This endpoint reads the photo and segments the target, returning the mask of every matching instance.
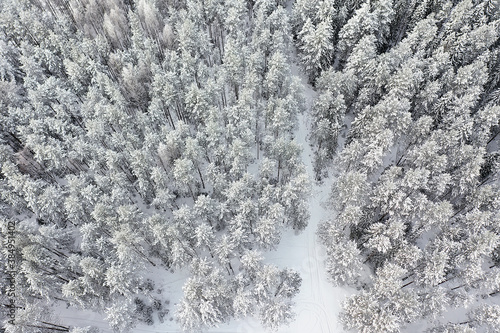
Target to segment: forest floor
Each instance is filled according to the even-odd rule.
[[[280,267],[288,267],[296,270],[302,276],[302,283],[299,294],[294,299],[296,303],[294,309],[296,316],[293,322],[287,327],[283,327],[277,331],[281,333],[339,333],[344,331],[338,318],[342,301],[355,290],[335,287],[328,281],[324,261],[326,257],[325,249],[318,243],[316,232],[319,223],[328,216],[329,211],[324,207],[330,193],[331,179],[325,179],[322,184],[313,183],[309,206],[311,215],[308,226],[297,236],[292,229],[284,233],[281,241],[276,250],[265,253],[266,262],[274,264]],[[303,160],[310,178],[314,179],[312,160],[313,154],[307,140],[309,118],[307,114],[299,115],[299,125],[295,139],[303,148]],[[260,333],[265,332],[256,319],[246,318],[208,331],[214,333],[222,332],[227,333]],[[313,98],[312,90],[307,89],[306,94],[307,111]]]

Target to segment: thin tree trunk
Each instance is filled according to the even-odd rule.
[[[200,179],[201,180],[203,189],[205,189],[205,185],[203,177],[199,167],[197,167],[197,169]]]
[[[47,329],[62,332],[69,332],[69,328],[58,328],[50,327],[35,325],[26,325],[26,327],[32,327],[42,329]]]

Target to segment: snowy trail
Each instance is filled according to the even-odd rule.
[[[296,314],[295,320],[287,327],[283,327],[277,331],[281,333],[340,333],[344,331],[338,317],[342,300],[353,292],[345,288],[335,288],[328,281],[324,261],[326,257],[325,251],[317,241],[316,231],[319,223],[327,217],[328,212],[322,205],[327,201],[330,190],[331,181],[327,178],[322,185],[313,184],[312,191],[309,203],[311,217],[308,226],[299,235],[295,235],[293,231],[288,231],[283,234],[282,239],[276,250],[265,254],[265,262],[274,264],[280,267],[288,267],[297,270],[303,279],[299,294],[295,299],[296,304],[294,310]],[[312,152],[307,141],[308,115],[299,115],[299,128],[294,139],[303,146],[303,161],[309,175],[313,180]],[[261,333],[265,331],[255,318],[246,318],[241,320],[232,322],[209,331],[213,333],[225,332],[240,333]],[[306,91],[309,105],[313,97],[312,91]]]
[[[282,239],[276,250],[265,253],[265,262],[274,264],[280,267],[288,267],[297,270],[303,279],[299,294],[295,299],[296,304],[294,310],[296,314],[295,320],[287,327],[283,327],[277,331],[281,333],[338,333],[345,332],[338,318],[342,301],[355,291],[348,288],[335,288],[328,281],[324,261],[326,257],[326,251],[317,241],[316,231],[319,223],[328,216],[329,212],[322,206],[328,199],[332,183],[330,179],[325,179],[322,185],[318,185],[313,182],[309,205],[311,217],[308,225],[298,236],[291,230],[287,231],[282,235]],[[310,119],[308,113],[311,108],[315,93],[305,78],[299,71],[296,65],[292,64],[292,73],[300,77],[305,88],[306,112],[298,117],[298,128],[295,134],[295,139],[303,148],[302,159],[310,179],[314,179],[313,164],[313,153],[308,143],[307,137]],[[261,333],[266,332],[255,318],[246,318],[241,320],[231,322],[209,331],[213,333],[225,332],[230,333]]]
[[[349,292],[342,288],[334,288],[328,281],[324,261],[326,257],[325,250],[319,244],[317,240],[316,231],[319,223],[328,216],[329,212],[322,206],[328,199],[331,186],[331,180],[327,179],[320,185],[313,183],[312,191],[309,203],[311,217],[307,228],[299,235],[285,234],[282,241],[275,254],[271,253],[268,256],[276,258],[269,261],[281,266],[289,266],[298,270],[303,279],[301,291],[296,300],[296,319],[288,328],[284,328],[279,332],[310,332],[314,333],[327,332],[343,332],[342,326],[338,321],[341,302]],[[302,159],[306,167],[307,172],[311,179],[314,179],[312,160],[313,154],[307,140],[308,126],[309,119],[307,115],[299,115],[299,127],[296,138],[297,142],[301,144],[303,148]],[[307,110],[310,110],[314,93],[308,84],[303,82],[306,89],[306,98]]]

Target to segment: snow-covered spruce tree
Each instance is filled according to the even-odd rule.
[[[332,1],[331,19],[335,52],[329,65],[312,75],[318,94],[312,113],[315,120],[311,135],[316,148],[315,165],[316,177],[321,178],[333,170],[337,175],[332,190],[332,215],[319,229],[320,240],[326,246],[328,272],[335,283],[364,286],[364,290],[346,301],[343,317],[346,327],[365,332],[396,332],[407,323],[431,317],[454,307],[471,309],[469,317],[448,323],[436,322],[436,331],[470,331],[477,327],[495,327],[494,320],[486,323],[484,313],[494,313],[494,309],[484,308],[482,299],[498,296],[497,276],[499,232],[495,222],[498,217],[498,130],[500,115],[496,106],[498,85],[498,14],[489,1],[392,1],[359,1],[347,11]],[[322,2],[296,1],[294,21],[298,50],[304,44],[300,30],[317,21]],[[363,262],[373,273],[372,277],[362,274]],[[385,275],[384,270],[401,273]]]
[[[292,140],[298,117],[304,106],[300,82],[291,73],[292,27],[284,1],[114,1],[5,0],[0,5],[0,213],[3,220],[16,219],[16,261],[19,273],[16,278],[20,309],[34,303],[33,311],[64,304],[75,310],[88,309],[105,314],[111,326],[120,333],[129,330],[140,322],[150,323],[152,314],[143,311],[152,297],[148,280],[151,270],[165,269],[165,273],[190,266],[191,270],[178,311],[171,311],[185,330],[205,329],[243,315],[255,314],[271,330],[289,322],[293,316],[292,298],[297,294],[301,279],[296,272],[260,263],[251,269],[242,262],[249,251],[275,249],[285,228],[304,230],[309,219],[306,203],[310,184],[300,158],[300,147]],[[39,330],[92,331],[65,325]],[[330,60],[330,47],[326,44],[324,58]],[[211,267],[211,277],[202,268]],[[324,24],[324,32],[332,30]]]

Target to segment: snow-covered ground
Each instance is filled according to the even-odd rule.
[[[294,321],[287,327],[283,327],[277,332],[284,333],[331,333],[344,332],[341,323],[337,320],[342,300],[354,291],[344,288],[335,288],[328,282],[324,262],[326,255],[325,251],[317,241],[316,231],[319,222],[327,216],[328,212],[323,206],[329,196],[331,181],[327,179],[321,185],[313,184],[312,193],[309,204],[311,217],[307,228],[297,236],[293,231],[285,232],[277,249],[265,254],[267,263],[271,263],[281,267],[288,267],[297,270],[303,279],[299,295],[295,299],[296,303],[295,310],[296,316]],[[246,318],[208,331],[214,333],[222,332],[247,333],[260,333],[265,331],[255,318]],[[307,141],[307,125],[308,119],[307,115],[300,115],[299,120],[300,127],[297,132],[295,138],[303,147],[303,159],[309,175],[313,180],[312,153]],[[312,97],[309,92],[307,98]]]
[[[313,184],[312,193],[309,204],[311,217],[307,227],[300,235],[293,235],[292,232],[285,234],[276,252],[267,253],[268,261],[280,266],[286,266],[296,269],[301,275],[303,279],[300,293],[296,299],[296,320],[287,328],[283,328],[279,332],[309,332],[313,333],[330,332],[343,332],[342,326],[338,320],[341,302],[347,295],[353,293],[343,288],[335,288],[328,282],[324,262],[326,258],[325,249],[318,243],[316,233],[319,222],[327,217],[328,212],[323,205],[327,200],[330,192],[331,180],[327,179],[321,185]],[[304,146],[303,159],[311,179],[313,180],[312,153],[306,139],[307,128],[306,124],[307,116],[300,116],[299,120],[300,126],[296,139]]]
[[[329,215],[329,211],[323,207],[329,196],[331,185],[331,179],[325,179],[321,185],[313,183],[309,206],[311,215],[309,223],[306,229],[297,235],[291,230],[284,233],[281,242],[275,251],[265,253],[266,262],[274,264],[280,267],[288,267],[297,270],[303,279],[299,295],[295,299],[296,303],[295,310],[296,316],[294,321],[287,327],[283,327],[277,332],[284,333],[333,333],[344,332],[341,324],[338,319],[341,303],[346,297],[355,291],[351,289],[334,287],[328,281],[324,261],[326,257],[325,249],[318,243],[316,232],[318,224]],[[295,135],[295,140],[303,146],[302,158],[310,178],[314,179],[312,160],[314,155],[308,143],[307,136],[310,119],[306,110],[306,114],[299,115],[299,127]],[[260,333],[264,331],[256,319],[246,318],[208,331],[212,333],[222,332],[247,333]],[[309,111],[315,93],[307,83],[303,75],[300,75],[296,67],[292,65],[292,69],[295,75],[301,76],[305,89],[306,104]]]

